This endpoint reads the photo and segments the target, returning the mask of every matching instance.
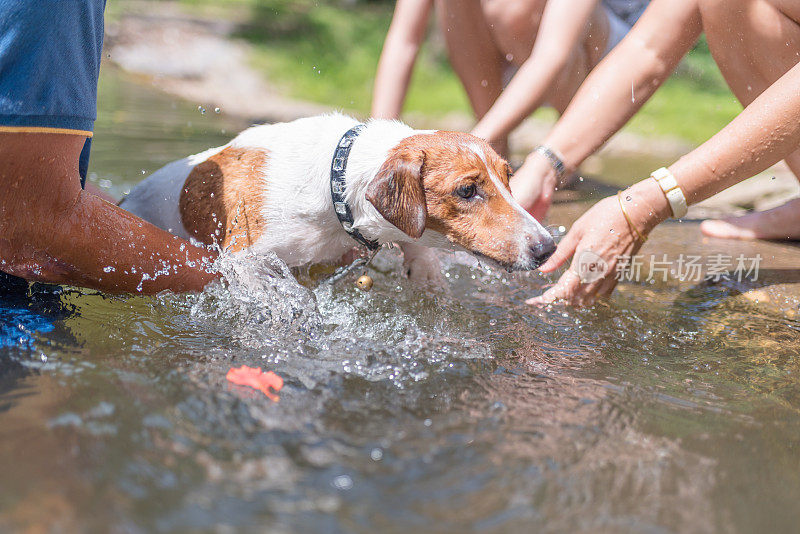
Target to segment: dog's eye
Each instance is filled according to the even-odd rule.
[[[476,187],[473,183],[468,185],[463,185],[457,188],[456,192],[458,196],[464,199],[469,199],[475,196],[476,192]]]

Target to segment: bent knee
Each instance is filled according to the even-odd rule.
[[[547,0],[482,0],[481,4],[483,12],[487,22],[494,32],[509,35],[521,35],[536,31]]]

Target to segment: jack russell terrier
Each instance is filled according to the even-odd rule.
[[[509,166],[485,141],[465,133],[415,130],[397,121],[371,120],[363,124],[339,113],[300,119],[292,122],[250,127],[227,144],[168,164],[137,185],[119,206],[174,234],[231,252],[249,249],[256,253],[271,250],[290,267],[335,262],[359,244],[373,251],[385,243],[418,243],[426,247],[461,248],[510,270],[531,270],[542,264],[556,249],[551,235],[512,198],[509,187]]]

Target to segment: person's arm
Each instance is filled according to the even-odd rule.
[[[676,2],[672,0],[653,0],[631,31],[589,75],[562,116],[543,143],[561,154],[567,169],[574,170],[618,131],[649,99],[671,74],[696,41],[703,29],[696,0]],[[538,218],[542,218],[549,207],[556,184],[556,176],[549,162],[537,152],[532,152],[514,176],[512,190],[522,206]]]
[[[0,133],[0,270],[29,280],[87,287],[107,292],[134,292],[152,294],[163,290],[184,291],[200,290],[217,276],[205,269],[215,255],[168,233],[80,188],[77,165],[84,138],[77,135]]]
[[[433,0],[398,0],[379,62],[374,87],[371,116],[377,118],[395,119],[400,116],[410,81],[415,61],[426,31]]]
[[[800,63],[766,90],[726,127],[703,145],[681,158],[669,168],[675,177],[689,204],[701,201],[773,165],[795,150],[800,144],[800,93],[796,90],[800,83]],[[599,280],[584,285],[573,271],[568,270],[550,290],[529,302],[539,304],[560,301],[581,305],[593,301],[597,296],[610,293],[616,285],[616,266],[619,256],[633,254],[640,245],[624,217],[616,197],[609,197],[599,202],[575,223],[552,257],[539,269],[544,273],[552,272],[574,255],[578,259],[583,251],[590,250],[604,258],[609,264],[608,274]],[[670,215],[669,205],[655,180],[649,178],[634,185],[621,195],[629,215],[639,231],[645,234]]]
[[[567,66],[576,49],[580,46],[589,20],[597,5],[599,0],[549,0],[544,10],[535,43],[530,55],[489,110],[473,129],[472,134],[492,142],[505,137],[525,119],[544,103],[550,91]]]

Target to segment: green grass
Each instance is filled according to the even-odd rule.
[[[720,130],[738,114],[742,108],[730,92],[722,93],[705,92],[697,89],[694,84],[680,77],[673,76],[653,97],[634,118],[626,128],[637,133],[676,137],[697,144],[704,142]]]
[[[637,132],[647,134],[669,135],[697,143],[703,142],[720,130],[743,109],[729,90],[710,54],[704,36],[685,59],[677,71],[651,99],[630,123],[629,128]]]
[[[254,65],[265,72],[270,80],[289,95],[367,113],[370,107],[374,76],[383,42],[391,17],[391,7],[384,4],[365,5],[352,9],[345,9],[328,5],[313,6],[301,0],[288,6],[274,6],[284,2],[258,2],[251,9],[251,21],[239,31],[238,35],[256,46]],[[420,56],[406,104],[406,110],[434,114],[470,110],[466,98],[459,82],[448,65],[445,57],[427,45]]]
[[[391,16],[392,4],[385,2],[359,2],[353,7],[318,3],[308,0],[221,0],[209,6],[209,0],[183,0],[194,6],[217,10],[219,14],[236,12],[245,22],[236,35],[253,44],[256,51],[253,64],[287,95],[365,113],[369,111],[375,70]],[[657,93],[628,126],[629,130],[648,135],[674,136],[695,143],[704,142],[728,122],[742,109],[726,87],[711,58],[705,42],[701,41],[684,62],[679,70]],[[429,39],[419,58],[404,111],[437,115],[470,111],[467,99],[457,78],[449,66],[444,50],[431,44]],[[550,110],[542,110],[537,115],[552,120],[556,115]]]

